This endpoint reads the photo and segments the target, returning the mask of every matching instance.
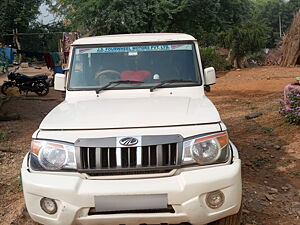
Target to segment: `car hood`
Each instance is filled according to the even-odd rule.
[[[220,118],[219,114],[214,106],[206,96],[202,96],[197,98],[193,98],[178,96],[158,97],[124,98],[120,99],[105,99],[97,98],[85,100],[80,100],[73,102],[65,101],[52,110],[45,118],[40,125],[40,129],[89,129],[103,129],[126,128],[173,126],[201,124],[215,123],[220,122]]]

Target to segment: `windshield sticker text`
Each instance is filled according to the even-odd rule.
[[[134,52],[134,53],[141,52],[160,51],[165,51],[184,50],[192,50],[192,44],[175,44],[173,45],[158,45],[138,46],[132,46],[112,47],[106,47],[94,48],[86,49],[88,48],[82,49],[76,49],[76,54],[80,54],[97,53],[119,53],[123,52],[127,53]]]

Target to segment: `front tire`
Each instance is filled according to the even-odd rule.
[[[11,82],[5,82],[1,87],[1,92],[3,95],[7,95],[8,94],[7,90],[10,88],[16,86]]]
[[[240,225],[241,223],[241,222],[242,206],[237,214],[226,217],[214,222],[207,224],[210,225]]]

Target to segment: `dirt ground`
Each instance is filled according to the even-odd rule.
[[[278,98],[282,97],[283,88],[287,84],[293,82],[295,77],[300,75],[300,68],[262,67],[247,69],[225,73],[219,73],[217,83],[208,95],[215,104],[228,128],[231,139],[239,148],[242,161],[243,177],[243,194],[244,198],[243,209],[243,225],[295,225],[300,223],[300,160],[300,126],[286,124],[278,113]],[[42,119],[49,111],[63,100],[60,93],[51,90],[49,95],[43,98],[39,97],[34,98],[34,93],[31,98],[21,97],[15,97],[5,105],[5,110],[18,112],[22,116],[19,121],[0,122],[0,224],[6,225],[11,224],[25,224],[30,225],[35,224],[28,216],[25,209],[21,186],[19,180],[19,172],[22,160],[30,146],[31,135],[37,128]],[[249,120],[245,120],[245,115],[255,112],[261,112],[262,116]],[[40,70],[30,71],[39,74]],[[0,86],[3,79],[0,74]]]

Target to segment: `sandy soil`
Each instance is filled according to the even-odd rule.
[[[243,220],[243,225],[295,225],[300,223],[300,199],[299,195],[300,187],[300,131],[299,126],[286,124],[278,113],[278,106],[277,99],[282,97],[283,87],[287,84],[293,82],[294,78],[300,74],[300,68],[259,67],[225,73],[219,73],[217,83],[208,95],[215,104],[228,128],[232,140],[238,146],[242,160],[243,176],[243,193],[244,197]],[[0,122],[0,224],[25,224],[29,225],[35,224],[28,216],[24,204],[21,187],[19,180],[19,171],[22,159],[30,147],[31,135],[37,128],[43,117],[54,107],[62,101],[61,94],[51,90],[45,101],[38,97],[34,100],[27,100],[23,97],[14,97],[6,106],[6,110],[20,113],[21,117],[20,121]],[[254,112],[260,112],[264,114],[256,119],[246,120],[245,115]],[[32,73],[41,73],[40,69]]]

